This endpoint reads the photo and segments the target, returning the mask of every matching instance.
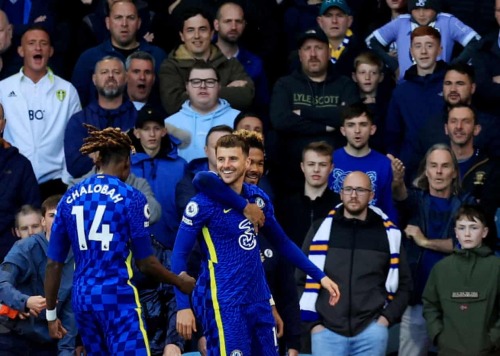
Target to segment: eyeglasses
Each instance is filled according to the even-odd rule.
[[[353,188],[355,187],[351,187],[347,186],[349,187],[344,187],[341,189],[343,194],[346,195],[352,195],[353,192],[357,192],[355,193],[359,196],[363,196],[367,194],[372,191],[372,190],[365,188],[359,187]]]
[[[201,87],[202,83],[208,88],[212,88],[215,87],[215,86],[218,81],[219,80],[211,78],[205,79],[194,78],[188,80],[188,81],[194,89],[195,88]]]

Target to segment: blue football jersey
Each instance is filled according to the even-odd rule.
[[[138,260],[148,257],[152,252],[149,230],[149,212],[146,199],[142,193],[113,176],[98,174],[87,179],[69,189],[63,197],[58,206],[52,229],[48,252],[48,257],[59,262],[64,262],[70,247],[74,250],[75,264],[73,295],[73,307],[75,311],[92,311],[115,310],[123,308],[137,307],[139,302],[137,291],[131,283],[132,273],[131,263],[132,255]]]
[[[196,288],[193,294],[194,299],[210,300],[214,308],[254,303],[258,301],[269,300],[270,292],[266,282],[257,239],[251,222],[240,213],[217,202],[200,193],[194,197],[186,207],[180,227],[180,236],[195,239],[201,230],[203,236],[201,247],[207,257],[203,264]],[[247,199],[253,192],[253,187],[244,184],[242,195]],[[272,205],[263,203],[266,199],[259,195],[264,211],[271,209],[272,214]]]

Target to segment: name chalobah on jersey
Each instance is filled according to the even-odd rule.
[[[90,194],[97,193],[110,196],[114,203],[117,203],[123,200],[122,194],[117,193],[113,187],[111,190],[107,184],[100,185],[102,184],[96,184],[94,185],[88,185],[86,186],[82,185],[79,189],[75,189],[66,199],[66,203],[69,204],[73,203],[74,200],[86,194]]]

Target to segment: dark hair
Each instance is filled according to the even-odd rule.
[[[411,32],[411,41],[412,43],[415,37],[429,36],[435,38],[440,44],[441,42],[441,36],[440,32],[436,29],[430,26],[420,26],[416,28]]]
[[[476,219],[480,221],[486,228],[488,224],[488,223],[484,209],[481,206],[477,205],[467,204],[463,204],[459,209],[455,215],[455,222],[457,222],[461,217],[465,217],[466,218],[470,221],[474,221]]]
[[[302,151],[302,161],[304,161],[305,153],[308,151],[313,151],[320,155],[328,156],[333,158],[333,152],[334,150],[332,146],[325,141],[314,141],[316,142],[311,142],[304,147]]]
[[[238,125],[244,118],[249,117],[254,117],[260,120],[263,126],[264,126],[264,122],[256,113],[249,111],[243,112],[242,110],[235,118],[233,123],[233,127],[236,131]]]
[[[200,70],[210,69],[214,71],[216,76],[216,78],[219,82],[220,78],[220,77],[217,69],[212,65],[202,60],[195,60],[194,64],[191,67],[188,72],[188,74],[186,78],[186,81],[189,81],[189,76],[190,78],[191,72],[195,69],[202,69]]]
[[[52,45],[51,37],[49,32],[45,26],[40,23],[35,23],[26,28],[25,30],[22,34],[21,39],[21,44],[22,42],[23,37],[24,39],[25,34],[29,32],[39,30],[37,31],[42,31],[46,33],[49,39],[49,44]]]
[[[249,148],[254,148],[259,149],[264,152],[265,151],[264,146],[264,142],[262,134],[258,132],[245,130],[246,129],[241,129],[236,131],[235,130],[234,134],[242,138],[246,141],[248,142]]]
[[[210,129],[207,134],[205,138],[205,146],[209,145],[208,144],[208,140],[211,134],[215,132],[225,132],[229,134],[233,134],[233,130],[230,126],[226,125],[218,125],[211,128]]]
[[[36,208],[29,204],[26,204],[21,206],[20,210],[16,213],[15,218],[15,227],[18,228],[19,228],[19,218],[22,216],[24,216],[32,214],[36,214],[41,215],[40,209]]]
[[[131,139],[129,137],[126,133],[122,132],[120,128],[109,127],[101,130],[91,125],[83,123],[83,126],[88,129],[89,136],[84,139],[84,143],[80,149],[80,152],[85,155],[95,152],[99,152],[99,160],[102,165],[106,165],[110,163],[124,160],[130,158],[130,153],[133,148]]]
[[[129,67],[130,68],[131,62],[134,58],[135,59],[150,61],[152,64],[154,69],[156,64],[154,57],[149,53],[144,51],[135,51],[126,58],[125,64],[125,68],[128,72]]]
[[[456,173],[456,178],[454,178],[451,184],[452,195],[457,195],[460,191],[460,181],[459,174],[460,172],[458,162],[455,155],[451,149],[447,144],[438,143],[430,147],[427,151],[424,158],[421,160],[418,171],[417,176],[414,180],[413,183],[414,186],[421,189],[425,191],[429,191],[429,183],[428,179],[426,175],[427,161],[431,153],[437,150],[443,150],[448,152],[452,160],[453,167]]]
[[[43,218],[48,210],[56,209],[57,206],[62,197],[62,195],[58,194],[50,196],[48,198],[43,201],[41,207],[41,212]]]
[[[244,155],[248,157],[249,153],[249,145],[247,141],[241,137],[235,134],[229,134],[223,136],[218,139],[215,150],[217,152],[218,148],[235,148],[240,147],[242,150]]]
[[[474,67],[463,62],[459,62],[449,65],[446,71],[446,74],[451,71],[455,71],[461,74],[468,76],[469,80],[473,83],[475,82],[475,72]]]
[[[344,121],[354,118],[359,117],[365,114],[370,122],[371,123],[373,124],[373,114],[372,112],[367,105],[362,102],[358,102],[349,105],[342,108],[341,113],[342,126],[346,122]]]
[[[204,18],[208,21],[210,29],[211,30],[213,30],[213,16],[208,11],[203,8],[199,7],[191,7],[187,9],[182,13],[181,18],[179,32],[182,32],[184,28],[184,23],[189,19],[198,15],[202,16]]]
[[[476,112],[472,106],[465,104],[459,103],[457,104],[452,106],[448,108],[448,112],[446,116],[445,117],[445,124],[448,123],[449,117],[450,112],[454,109],[461,108],[465,108],[469,109],[472,113],[474,125],[478,125],[479,124]]]

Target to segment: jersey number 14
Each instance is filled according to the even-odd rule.
[[[113,238],[113,234],[111,233],[109,224],[101,224],[106,207],[107,206],[102,205],[97,206],[95,215],[91,225],[88,237],[88,241],[101,241],[101,251],[109,251],[109,247],[110,243]],[[77,228],[78,241],[80,250],[88,250],[84,221],[84,206],[73,206],[71,214],[75,215]],[[98,230],[100,226],[101,232],[98,232]]]

